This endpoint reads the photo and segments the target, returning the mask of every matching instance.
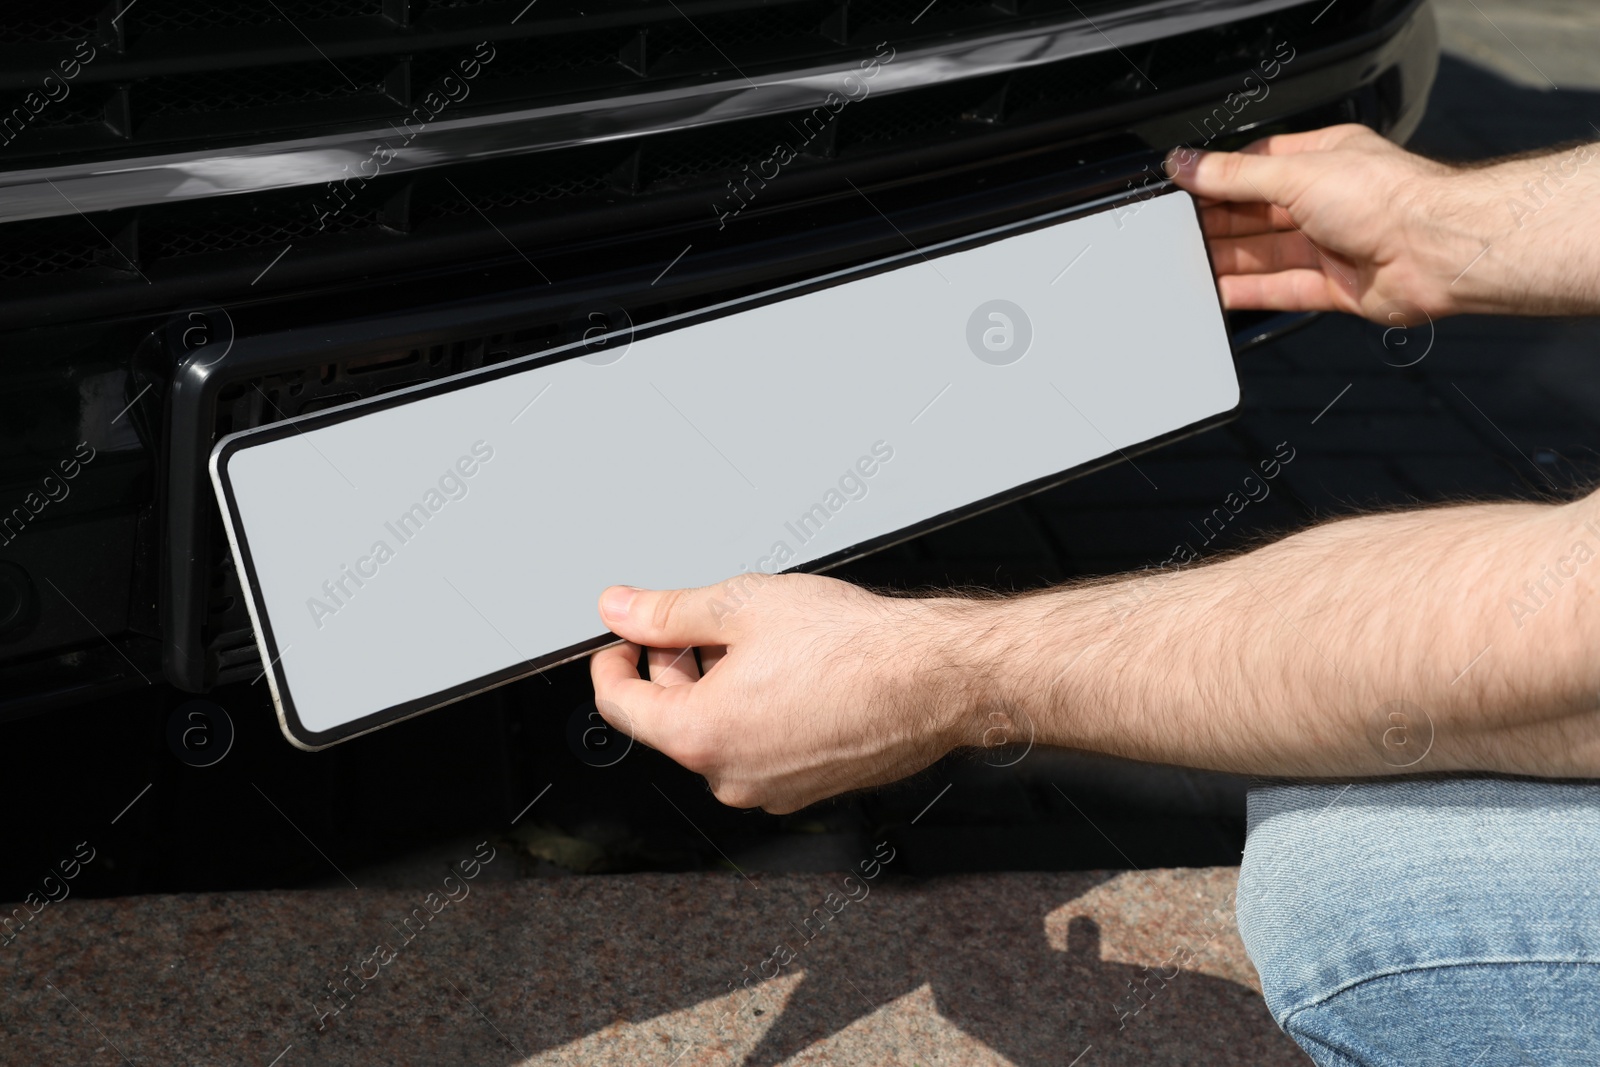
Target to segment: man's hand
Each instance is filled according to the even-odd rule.
[[[1559,777],[1600,776],[1600,497],[1599,493],[1570,505],[1486,504],[1353,518],[1312,528],[1246,555],[1206,565],[1001,599],[889,599],[822,577],[745,575],[705,589],[653,592],[613,586],[603,597],[602,618],[629,643],[604,649],[591,662],[598,707],[609,722],[702,775],[724,803],[784,813],[836,794],[905,777],[958,746],[988,744],[994,721],[1024,722],[1036,743],[1247,774],[1361,777],[1401,773],[1480,771]],[[649,649],[649,682],[635,669],[641,645]],[[702,649],[703,678],[686,646]]]
[[[1587,313],[1600,309],[1600,216],[1595,197],[1600,187],[1600,151],[1589,145],[1486,166],[1453,167],[1408,152],[1361,125],[1342,125],[1308,132],[1268,137],[1237,152],[1205,152],[1181,147],[1169,154],[1166,169],[1178,185],[1201,197],[1203,222],[1225,306],[1237,309],[1345,311],[1389,325],[1463,312],[1525,314]]]
[[[1202,197],[1202,219],[1225,306],[1232,308],[1342,311],[1371,318],[1387,314],[1389,303],[1403,298],[1439,318],[1450,311],[1448,282],[1466,261],[1454,265],[1445,251],[1465,247],[1457,235],[1440,231],[1430,207],[1437,185],[1451,170],[1403,150],[1362,125],[1346,125],[1259,140],[1240,152],[1202,152],[1181,148],[1168,155],[1167,169],[1178,185]]]
[[[726,804],[786,813],[841,792],[897,780],[922,769],[970,738],[967,690],[960,667],[949,667],[953,628],[969,605],[961,600],[884,598],[837,580],[817,576],[751,574],[701,589],[658,592],[611,586],[600,599],[604,623],[628,642],[596,653],[590,665],[598,709],[609,723],[707,778],[715,795]],[[649,682],[638,677],[639,646],[648,648]],[[700,648],[703,676],[691,650]]]

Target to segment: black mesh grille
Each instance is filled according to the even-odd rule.
[[[157,278],[185,271],[198,280],[230,267],[249,280],[257,275],[263,251],[293,243],[295,262],[354,246],[349,241],[489,235],[488,223],[564,222],[576,213],[610,211],[653,196],[677,197],[673,218],[733,209],[759,190],[765,207],[787,187],[773,179],[770,162],[783,146],[800,157],[780,164],[784,171],[810,171],[838,157],[857,159],[918,152],[956,136],[980,137],[1082,114],[1203,81],[1238,79],[1288,38],[1304,51],[1345,34],[1325,3],[1312,2],[1287,11],[1137,48],[1105,51],[1016,72],[856,100],[831,111],[825,107],[487,163],[456,164],[447,168],[307,187],[288,193],[249,194],[96,214],[97,225]],[[214,120],[224,103],[241,111],[332,109],[359,97],[370,102],[401,78],[384,57],[346,58],[338,64],[363,90],[355,93],[331,63],[320,61],[290,67],[150,80],[138,121],[195,124]],[[80,217],[50,219],[45,231],[0,225],[1,280],[12,282],[98,268],[84,277],[94,285],[144,282]],[[474,83],[474,103],[494,70],[513,80],[549,72],[553,65],[615,64],[610,57],[622,38],[607,31],[592,31],[590,51],[554,57],[541,54],[538,41],[497,44],[498,54]],[[15,141],[42,141],[82,126],[106,127],[110,88],[76,84],[71,97],[39,114]],[[445,72],[418,62],[411,69],[414,92],[428,87],[417,75]],[[784,12],[816,14],[804,4],[779,5]],[[879,11],[904,11],[886,0]],[[701,190],[702,200],[676,195]]]
[[[610,188],[610,184],[604,175],[574,175],[566,177],[552,177],[543,181],[496,188],[485,194],[468,199],[459,195],[440,199],[433,206],[428,217],[435,218],[506,210],[553,200],[561,200],[598,193]]]
[[[1094,54],[1070,64],[1049,64],[1023,71],[1013,76],[1007,92],[1006,107],[1011,114],[1026,114],[1042,109],[1059,110],[1079,106],[1089,102],[1131,96],[1148,87],[1150,83],[1138,73],[1129,59],[1116,52]]]
[[[5,228],[3,244],[0,249],[0,279],[5,281],[84,270],[95,266],[102,250],[110,251],[88,225],[77,219],[79,233],[57,220],[51,219],[10,224]]]
[[[314,127],[401,118],[476,49],[462,31],[480,32],[496,53],[476,77],[470,107],[512,99],[530,103],[582,93],[631,91],[657,80],[759,73],[827,62],[849,67],[869,54],[893,22],[896,47],[1003,30],[1024,14],[1076,17],[1074,0],[1029,0],[1028,10],[976,0],[912,0],[680,0],[674,4],[628,0],[541,0],[537,5],[413,0],[140,0],[122,7],[113,31],[109,3],[96,19],[0,19],[0,45],[16,41],[15,68],[46,70],[71,53],[72,41],[91,35],[97,50],[74,86],[111,85],[125,95],[130,124],[85,131],[79,142],[45,144],[33,138],[0,145],[0,158],[49,155],[58,164],[63,151],[103,154],[273,139]],[[292,104],[318,105],[317,114],[278,112]],[[1095,8],[1125,5],[1136,0],[1108,0]]]
[[[1275,47],[1282,38],[1276,31],[1280,28],[1277,21],[1269,18],[1255,18],[1220,29],[1205,42],[1195,42],[1183,36],[1158,42],[1151,50],[1152,78],[1180,80],[1223,64],[1238,69],[1247,69],[1272,56]]]
[[[25,129],[46,130],[59,130],[105,123],[106,106],[114,91],[108,86],[73,86],[64,99],[45,102],[36,112],[26,104],[28,92],[0,94],[0,122],[6,122],[6,135],[21,138]],[[38,93],[33,96],[36,106],[43,99]]]
[[[554,72],[615,67],[620,74],[627,74],[620,62],[623,51],[635,36],[634,31],[623,29],[564,35],[559,49],[540,39],[496,43],[493,61],[480,65],[480,71],[473,81],[474,87]],[[435,86],[447,75],[458,73],[458,63],[469,54],[468,50],[421,55],[411,64],[416,84],[421,88]]]
[[[141,117],[170,114],[210,114],[247,109],[345,99],[363,96],[378,97],[384,92],[385,79],[393,68],[387,60],[346,60],[336,64],[323,61],[288,66],[206,72],[150,80],[136,97]]]
[[[772,154],[776,145],[781,142],[796,145],[800,139],[795,128],[789,121],[780,119],[730,124],[679,135],[647,139],[641,159],[641,183],[646,187],[669,184],[681,184],[710,176],[739,173],[747,165],[751,167]]]
[[[44,42],[68,42],[86,39],[94,35],[97,28],[97,20],[93,16],[79,17],[36,18],[10,13],[0,13],[0,44]]]
[[[950,134],[961,128],[969,117],[976,117],[987,100],[999,92],[1004,83],[1003,79],[986,78],[942,87],[920,93],[868,98],[856,104],[847,105],[841,112],[840,147],[861,143],[886,143],[917,140],[933,135]]]
[[[992,0],[903,0],[855,0],[850,7],[851,28],[876,29],[891,25],[911,25],[915,19],[917,25],[930,18],[943,19],[953,14],[983,11],[1002,11]]]
[[[509,173],[501,167],[497,173],[472,179],[465,176],[459,182],[428,181],[414,208],[412,217],[419,225],[450,217],[505,212],[533,207],[552,201],[567,201],[600,195],[614,189],[613,173],[620,162],[614,154],[572,160],[570,166],[525,166]]]
[[[104,123],[106,119],[106,106],[114,92],[109,87],[89,86],[82,91],[73,93],[67,98],[41,111],[34,120],[34,125],[41,129],[55,129]]]
[[[377,212],[371,206],[347,210],[320,220],[312,203],[298,202],[262,209],[250,214],[209,214],[205,217],[152,226],[141,242],[144,258],[152,262],[175,258],[285,244],[374,228],[379,225]]]
[[[269,25],[286,21],[296,25],[319,23],[337,19],[383,16],[383,0],[216,0],[200,3],[189,0],[140,0],[137,10],[130,5],[126,17],[130,36],[148,33],[179,33],[210,29]]]
[[[803,41],[809,38],[820,44],[825,41],[822,32],[823,21],[836,5],[802,4],[774,8],[754,18],[748,14],[708,15],[664,21],[651,30],[648,45],[650,55],[663,56],[683,52],[691,53],[736,50],[783,41]]]

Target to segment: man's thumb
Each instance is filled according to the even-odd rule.
[[[1288,198],[1289,161],[1284,158],[1252,153],[1205,151],[1179,147],[1170,152],[1163,167],[1178,186],[1198,196],[1231,202],[1268,202],[1284,207]]]
[[[611,586],[600,597],[600,615],[606,625],[624,639],[647,647],[672,648],[726,644],[729,636],[720,623],[734,609],[720,600],[721,587],[654,591],[625,586]]]

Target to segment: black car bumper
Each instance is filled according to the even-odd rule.
[[[205,474],[205,456],[220,435],[580,338],[595,327],[646,321],[1146,183],[1171,144],[1229,148],[1263,134],[1356,120],[1403,140],[1417,124],[1438,59],[1431,13],[1425,4],[1327,0],[1216,20],[1199,29],[1181,20],[1216,15],[1214,3],[1160,4],[1077,17],[947,31],[968,56],[966,68],[931,61],[939,42],[920,37],[885,61],[875,42],[848,45],[852,68],[878,55],[878,79],[921,54],[926,81],[887,82],[837,106],[787,94],[781,63],[739,65],[759,89],[702,98],[692,118],[635,101],[629,127],[607,127],[593,95],[584,122],[521,122],[509,105],[467,116],[493,132],[409,142],[435,152],[379,164],[333,155],[362,179],[328,183],[324,167],[294,170],[250,140],[203,151],[175,140],[166,155],[236,158],[230,190],[150,180],[150,162],[121,188],[104,150],[49,171],[28,160],[0,177],[0,239],[12,252],[10,273],[0,279],[0,315],[10,332],[0,366],[6,378],[0,560],[0,714],[21,714],[112,688],[160,680],[191,691],[258,676],[261,668]],[[1055,57],[1047,48],[1064,26],[1124,43]],[[41,178],[74,210],[42,206]],[[1237,322],[1241,339],[1267,332],[1259,317]],[[472,32],[438,47],[473,55]],[[60,465],[88,447],[71,480]],[[354,138],[350,124],[317,138]],[[697,84],[685,73],[662,92]]]

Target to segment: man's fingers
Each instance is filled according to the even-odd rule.
[[[656,684],[663,686],[681,685],[699,680],[700,672],[692,647],[686,648],[650,648],[647,652],[647,657],[650,680]]]
[[[1265,203],[1238,204],[1215,201],[1201,204],[1202,233],[1208,238],[1234,237],[1293,230],[1294,224],[1287,213],[1277,205]]]
[[[629,642],[600,650],[591,657],[591,679],[595,693],[596,707],[609,724],[650,747],[662,750],[661,740],[670,726],[670,714],[674,706],[691,689],[681,686],[666,687],[640,679],[637,668],[640,647]]]
[[[723,659],[726,653],[726,646],[705,646],[700,648],[699,655],[702,675],[709,674],[713,667]]]
[[[1330,150],[1356,137],[1371,135],[1373,131],[1359,124],[1342,124],[1303,132],[1271,135],[1253,142],[1239,151],[1256,155],[1290,155],[1305,152]]]
[[[1207,152],[1181,148],[1168,155],[1167,169],[1176,184],[1198,196],[1237,202],[1270,202],[1282,205],[1290,200],[1298,184],[1294,176],[1303,165],[1287,161],[1285,157],[1233,152]]]
[[[1319,167],[1318,163],[1292,158],[1306,153],[1325,152],[1366,139],[1381,143],[1382,137],[1361,124],[1344,124],[1300,133],[1273,135],[1256,141],[1235,152],[1208,151],[1181,146],[1168,153],[1162,170],[1178,185],[1203,199],[1245,203],[1268,202],[1281,205],[1289,203],[1309,174]]]
[[[726,643],[729,635],[720,623],[734,612],[726,603],[721,586],[690,589],[653,591],[624,586],[613,586],[604,591],[600,600],[600,613],[603,621],[611,630],[627,640],[646,647],[678,649],[706,644]]]
[[[1218,284],[1224,307],[1237,310],[1313,311],[1352,310],[1335,300],[1333,290],[1326,275],[1320,270],[1301,268],[1269,274],[1232,274],[1219,277]]]
[[[1219,276],[1232,275],[1271,274],[1300,268],[1321,269],[1322,261],[1317,251],[1305,237],[1293,231],[1243,237],[1217,238],[1209,242],[1214,269]]]

